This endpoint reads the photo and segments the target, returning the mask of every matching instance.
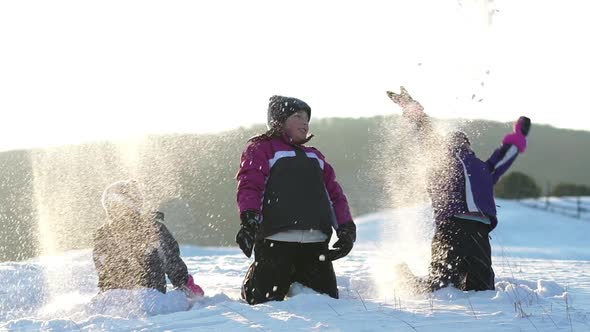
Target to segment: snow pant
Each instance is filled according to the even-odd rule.
[[[434,235],[431,248],[432,260],[430,268],[429,283],[432,291],[445,287],[452,284],[457,288],[463,290],[494,290],[494,272],[492,268],[491,249],[489,238],[490,226],[480,222],[452,217],[450,220],[440,222]]]
[[[319,293],[327,294],[334,298],[338,298],[337,282],[332,262],[325,259],[321,261],[320,256],[326,257],[328,249],[328,242],[306,243],[274,241],[265,239],[256,242],[254,250],[255,256],[255,261],[249,268],[243,282],[241,294],[242,298],[250,304],[256,304],[271,301],[283,301],[293,282],[298,282],[310,288]]]

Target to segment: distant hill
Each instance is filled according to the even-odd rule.
[[[130,143],[105,142],[21,151],[0,152],[0,261],[28,258],[41,250],[47,252],[92,246],[92,232],[103,222],[104,216],[100,201],[102,191],[110,182],[131,177],[146,183],[146,197],[150,205],[166,212],[166,223],[180,242],[202,245],[232,245],[239,224],[236,205],[236,182],[234,178],[239,166],[240,156],[248,138],[264,131],[265,127],[261,125],[208,135],[172,135],[152,136]],[[337,177],[347,194],[354,216],[375,211],[387,206],[385,191],[373,173],[380,163],[387,163],[387,159],[375,160],[374,149],[392,149],[390,158],[395,158],[395,149],[388,145],[395,133],[396,116],[353,119],[339,118],[312,120],[311,130],[316,136],[309,144],[319,148],[335,168]],[[533,127],[530,136],[529,148],[524,156],[518,159],[513,168],[532,176],[542,188],[562,182],[590,185],[590,132],[560,129],[542,125]],[[475,151],[482,158],[487,157],[510,128],[509,124],[486,121],[449,121],[468,133]]]

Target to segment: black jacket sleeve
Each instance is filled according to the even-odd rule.
[[[165,265],[164,269],[166,274],[172,283],[174,287],[180,287],[185,285],[188,280],[188,270],[186,265],[180,256],[179,246],[177,242],[164,224],[157,222],[159,229],[159,235],[165,258]]]

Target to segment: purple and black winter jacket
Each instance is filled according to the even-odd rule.
[[[331,229],[352,221],[346,196],[337,181],[332,166],[325,161],[325,157],[317,149],[292,143],[287,135],[251,141],[242,154],[240,167],[237,177],[238,182],[237,201],[240,213],[250,210],[260,213],[262,218],[257,238],[261,239],[279,232],[290,230],[315,229],[330,235]]]
[[[429,191],[437,225],[457,215],[467,214],[484,216],[490,219],[492,229],[497,226],[496,207],[494,196],[494,186],[502,175],[506,172],[519,154],[519,148],[512,144],[503,144],[500,148],[496,149],[489,159],[484,162],[476,157],[475,153],[469,149],[465,148],[452,152],[451,165],[441,173],[435,173],[430,182]]]

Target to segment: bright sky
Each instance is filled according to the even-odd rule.
[[[302,98],[312,107],[312,131],[314,117],[354,117],[401,112],[385,95],[385,90],[398,90],[404,84],[432,116],[476,118],[510,121],[522,114],[530,116],[534,122],[569,128],[590,130],[589,65],[587,2],[580,0],[497,0],[488,4],[486,0],[319,1],[315,0],[267,1],[218,0],[214,1],[4,1],[0,2],[0,110],[3,127],[0,131],[0,150],[167,132],[208,132],[265,122],[268,98],[275,93]],[[489,23],[486,13],[494,8],[498,10]]]

